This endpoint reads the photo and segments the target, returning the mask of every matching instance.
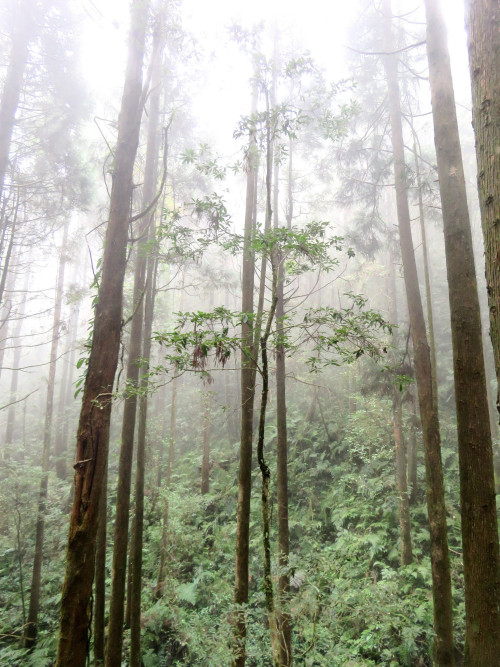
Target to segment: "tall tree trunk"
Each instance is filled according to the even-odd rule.
[[[203,426],[203,452],[202,459],[201,492],[203,494],[208,494],[210,485],[210,445],[211,397],[211,393],[208,389],[203,396],[204,409]]]
[[[395,449],[396,467],[397,482],[399,501],[399,518],[401,538],[401,564],[404,566],[411,564],[413,560],[411,536],[411,528],[407,479],[407,457],[402,425],[402,412],[401,397],[398,393],[393,400],[393,422]]]
[[[500,222],[500,158],[497,148],[500,142],[500,12],[496,4],[483,0],[467,0],[467,24],[469,43],[469,56],[472,86],[473,112],[473,124],[475,133],[478,174],[478,186],[485,251],[487,289],[490,320],[490,333],[494,354],[497,384],[500,389],[500,268],[498,260],[500,253],[500,240],[498,234],[498,226]],[[497,409],[500,413],[500,399],[497,393]]]
[[[102,268],[102,275],[96,307],[93,335],[78,429],[74,501],[70,521],[65,581],[63,587],[58,652],[56,667],[83,667],[88,653],[88,638],[90,619],[90,601],[95,565],[95,549],[102,484],[107,468],[111,398],[120,344],[123,291],[133,180],[133,169],[137,150],[143,105],[142,82],[142,69],[148,14],[148,0],[134,0],[131,11],[131,28],[124,89],[119,120],[109,218]]]
[[[409,496],[410,504],[414,505],[416,501],[418,488],[417,481],[417,435],[418,421],[416,403],[416,398],[413,391],[411,391],[410,406],[410,421],[411,419],[408,443],[408,463],[407,472],[409,491]]]
[[[75,366],[76,345],[78,334],[78,327],[80,308],[80,304],[78,302],[72,316],[72,320],[74,324],[69,347],[69,359],[65,360],[64,372],[60,390],[60,394],[58,416],[58,425],[55,442],[55,465],[56,473],[59,479],[66,479],[67,475],[68,423],[69,421],[67,412],[74,399],[73,378],[73,374]]]
[[[131,667],[141,667],[141,606],[144,497],[146,441],[148,398],[147,394],[149,365],[151,353],[151,341],[154,312],[154,300],[156,288],[157,261],[155,257],[150,255],[147,260],[144,313],[144,330],[142,356],[145,364],[141,371],[140,386],[138,436],[137,441],[137,464],[136,471],[134,532],[133,549],[130,566],[132,575],[132,583],[130,591],[130,614],[131,642],[130,663]],[[159,130],[159,119],[161,87],[160,83],[161,71],[163,38],[162,21],[157,17],[158,23],[155,33],[153,47],[155,51],[153,64],[151,101],[150,105],[143,199],[144,206],[148,206],[154,199],[158,178]],[[155,210],[149,216],[148,246],[155,241],[155,224],[154,220]]]
[[[15,349],[13,359],[13,366],[10,390],[10,398],[11,404],[8,411],[3,455],[4,459],[10,457],[10,446],[13,441],[15,429],[16,405],[18,385],[20,360],[23,347],[20,341],[20,336],[24,319],[25,307],[27,298],[30,274],[28,271],[25,277],[23,292],[23,296],[19,311],[17,315],[17,322],[13,338]]]
[[[246,605],[248,601],[248,580],[250,504],[254,401],[255,389],[255,366],[252,319],[248,318],[242,325],[241,337],[242,341],[241,372],[241,436],[239,466],[237,519],[235,581],[235,605]],[[256,132],[253,128],[250,133],[247,170],[242,279],[242,312],[252,315],[254,310],[254,281],[255,255],[252,246],[253,237],[256,188],[257,154]],[[236,613],[234,632],[233,663],[234,667],[245,667],[246,620],[244,611],[240,608]],[[255,83],[252,98],[252,115],[257,110],[257,89]]]
[[[5,177],[8,165],[12,135],[23,82],[23,78],[28,55],[29,45],[34,33],[35,0],[19,0],[17,8],[11,50],[0,105],[0,198],[3,198]]]
[[[406,175],[397,65],[395,55],[389,55],[384,58],[387,76],[396,190],[397,213],[406,292],[409,311],[421,418],[423,428],[426,470],[427,507],[430,527],[431,561],[433,588],[435,641],[434,646],[435,662],[441,666],[454,665],[453,642],[451,580],[449,560],[441,453],[441,443],[438,416],[435,409],[435,400],[433,396],[431,363],[412,238],[407,192]],[[390,51],[392,42],[391,20],[392,14],[390,0],[384,0],[383,6],[385,18],[384,47]]]
[[[427,46],[438,172],[442,206],[452,334],[459,456],[461,509],[466,613],[465,664],[473,666],[497,664],[500,656],[500,567],[492,447],[488,409],[479,304],[471,233],[454,95],[445,26],[438,1],[426,0],[427,30]],[[485,39],[489,50],[499,38],[493,35],[492,14],[482,25],[486,32],[479,37]],[[494,144],[488,146],[488,161]],[[476,115],[476,127],[482,125]]]
[[[411,523],[410,518],[407,473],[407,460],[406,449],[403,431],[402,404],[402,393],[396,385],[393,389],[392,411],[393,415],[393,427],[395,450],[395,462],[398,493],[401,546],[401,563],[404,567],[412,562]],[[389,251],[390,275],[390,290],[391,298],[390,321],[397,326],[399,322],[398,313],[395,261],[392,244]],[[399,335],[395,340],[395,347],[400,342]]]
[[[152,215],[148,213],[142,220],[137,234],[140,240],[137,250],[134,271],[133,310],[130,336],[126,386],[132,388],[132,394],[125,399],[122,426],[114,536],[112,576],[108,641],[106,660],[106,667],[121,667],[122,652],[128,535],[130,507],[130,496],[134,442],[138,397],[135,391],[138,387],[142,342],[144,311],[144,298],[146,287],[147,248]],[[159,89],[158,31],[156,29],[153,59],[154,79],[152,86],[151,102],[144,184],[142,201],[144,209],[152,202],[156,190],[157,180],[158,128],[160,87]],[[138,453],[138,462],[144,459],[144,451]],[[137,470],[135,474],[144,475],[144,469]],[[138,481],[143,493],[143,479]],[[134,521],[134,530],[138,526]]]
[[[419,160],[419,155],[417,151],[417,145],[415,140],[414,145],[414,156],[417,181],[417,190],[422,247],[425,287],[427,316],[429,343],[430,349],[433,390],[433,394],[435,401],[435,409],[439,415],[438,404],[437,364],[435,337],[434,332],[434,321],[432,303],[432,298],[430,276],[425,220],[422,191],[422,187]]]
[[[270,470],[265,460],[264,451],[265,427],[269,382],[267,346],[276,310],[277,298],[277,268],[272,257],[272,289],[271,306],[267,318],[266,327],[263,335],[260,340],[262,367],[262,386],[258,433],[257,457],[262,479],[261,501],[263,528],[264,566],[264,591],[269,624],[273,657],[273,663],[276,667],[280,666],[280,643],[278,639],[271,568],[270,524],[269,509],[269,492]]]
[[[277,345],[276,354],[276,391],[277,413],[277,489],[278,511],[278,540],[280,573],[279,578],[279,613],[278,620],[280,651],[280,667],[289,667],[293,661],[292,655],[290,614],[288,608],[288,601],[290,590],[289,563],[288,485],[288,449],[287,426],[286,387],[286,365],[284,343]],[[282,257],[277,257],[277,279],[276,332],[279,339],[284,337],[283,320],[285,313],[284,288],[285,271]],[[274,227],[279,228],[279,163],[274,165],[274,190],[273,199]],[[289,183],[289,196],[293,197],[291,181]],[[290,211],[293,207],[293,202],[288,202]],[[313,392],[313,400],[315,405],[316,392]],[[293,174],[289,173],[289,182]]]
[[[174,377],[172,384],[172,391],[170,417],[169,448],[168,454],[167,469],[165,479],[165,501],[162,520],[162,535],[160,549],[160,559],[156,591],[156,597],[161,597],[164,585],[164,575],[166,560],[168,533],[169,507],[169,497],[174,453],[176,433],[177,401],[177,392],[178,378]]]
[[[94,657],[95,667],[103,667],[105,656],[105,612],[106,590],[106,560],[107,538],[107,497],[108,475],[106,470],[102,484],[102,493],[100,501],[95,563],[95,585],[94,608]]]
[[[35,644],[38,628],[38,616],[40,604],[41,574],[42,567],[46,504],[48,489],[48,479],[54,396],[56,367],[61,320],[61,314],[63,295],[69,221],[65,223],[58,270],[50,356],[45,415],[42,457],[42,477],[39,490],[35,545],[35,551],[27,622],[24,633],[24,646],[29,649]]]

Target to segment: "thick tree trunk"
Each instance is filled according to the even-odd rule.
[[[133,186],[132,177],[138,143],[143,104],[142,93],[142,69],[148,13],[148,0],[133,0],[128,57],[119,123],[109,217],[92,341],[78,429],[74,499],[70,522],[65,581],[63,589],[57,662],[56,667],[83,667],[87,658],[90,617],[90,601],[95,565],[95,549],[102,484],[107,468],[111,398],[120,344],[123,290],[130,215],[130,208]]]
[[[241,373],[241,436],[239,467],[236,548],[235,605],[246,605],[248,601],[248,580],[250,504],[254,401],[255,389],[255,365],[252,322],[250,317],[247,322],[243,322],[241,336],[242,340]],[[255,256],[252,247],[256,189],[257,148],[255,130],[250,135],[247,174],[242,278],[242,313],[254,314],[254,280]],[[240,609],[236,613],[234,633],[233,662],[234,667],[245,667],[246,620],[244,611]],[[252,113],[255,113],[257,104],[257,91],[255,85],[253,93]]]
[[[389,55],[384,58],[387,76],[396,190],[397,213],[406,292],[410,318],[420,410],[424,438],[427,490],[427,504],[430,529],[432,577],[433,581],[434,625],[435,634],[434,651],[436,663],[442,667],[454,664],[453,643],[451,581],[447,535],[439,424],[433,393],[431,363],[412,238],[407,192],[406,175],[398,77],[396,57]],[[390,0],[384,0],[385,27],[384,44],[387,50],[391,50],[392,38],[390,21],[392,14]]]
[[[500,266],[498,260],[500,253],[500,240],[498,232],[500,221],[500,156],[498,150],[500,142],[500,9],[496,3],[486,0],[467,0],[467,23],[469,42],[469,56],[472,86],[473,108],[473,120],[476,142],[476,151],[478,170],[478,185],[486,263],[486,275],[490,323],[490,333],[494,354],[497,383],[500,388]],[[500,401],[497,393],[497,410],[500,410]]]
[[[427,46],[438,172],[442,205],[451,320],[458,435],[466,618],[465,664],[474,667],[497,664],[500,656],[500,567],[492,447],[488,409],[480,314],[472,241],[453,87],[444,21],[437,0],[426,0],[427,30]],[[493,24],[495,12],[489,11],[481,29],[485,34],[472,30],[472,43],[478,38],[488,45],[488,51],[500,41]],[[487,162],[498,147],[494,140],[487,148]],[[476,129],[481,137],[481,115],[476,116]],[[486,70],[479,76],[473,64],[474,81],[487,75]],[[488,98],[488,92],[479,98],[482,106]],[[487,167],[482,162],[479,170]]]
[[[48,479],[54,396],[56,367],[61,320],[61,316],[66,258],[66,249],[69,223],[67,222],[64,229],[56,286],[56,295],[53,322],[45,414],[42,456],[42,476],[38,499],[38,508],[36,528],[35,549],[28,616],[24,634],[24,646],[29,649],[35,644],[38,628],[38,616],[40,604],[41,574],[42,567],[46,504],[48,489]]]

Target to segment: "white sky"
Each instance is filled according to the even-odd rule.
[[[248,112],[248,72],[244,72],[245,60],[230,50],[229,60],[221,62],[221,46],[227,41],[226,30],[230,23],[237,22],[248,27],[264,18],[270,26],[278,16],[280,27],[284,30],[289,26],[319,63],[324,66],[332,79],[346,77],[343,65],[347,29],[357,10],[357,0],[253,0],[247,3],[240,0],[184,0],[181,8],[184,28],[194,34],[205,54],[210,66],[194,100],[194,112],[201,120],[209,135],[220,134],[222,126],[229,125],[229,137],[239,116]],[[123,75],[126,53],[125,45],[129,16],[129,3],[125,0],[80,0],[87,17],[83,54],[85,74],[97,99],[107,102],[114,98],[115,104],[119,102],[123,81]],[[441,0],[448,26],[457,101],[468,106],[470,91],[462,0]]]

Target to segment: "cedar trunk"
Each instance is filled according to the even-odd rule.
[[[434,648],[435,662],[442,667],[454,664],[453,649],[451,580],[448,548],[441,453],[441,444],[438,415],[435,408],[436,401],[433,395],[431,363],[413,245],[407,192],[406,173],[397,66],[397,61],[393,54],[384,57],[387,77],[395,178],[398,223],[406,293],[409,310],[420,411],[423,431],[426,471],[427,506],[430,527],[431,561],[433,588],[435,643]],[[390,0],[384,0],[385,27],[384,39],[387,50],[391,48],[392,40],[390,18],[392,14]]]
[[[42,478],[40,483],[36,529],[35,547],[28,617],[24,632],[24,647],[30,648],[35,644],[38,628],[38,616],[40,604],[41,576],[45,521],[45,513],[48,488],[48,478],[54,397],[56,368],[62,305],[68,229],[69,223],[65,224],[58,270],[50,356],[46,403],[42,456]]]
[[[235,604],[239,606],[248,604],[248,580],[250,505],[253,426],[255,383],[255,366],[252,322],[250,318],[242,324],[241,337],[242,341],[241,370],[241,433],[238,488],[235,578]],[[251,131],[247,172],[242,279],[242,312],[252,315],[254,308],[254,280],[255,258],[252,246],[256,189],[256,173],[257,149],[255,131]],[[233,663],[234,667],[244,667],[245,661],[246,619],[244,610],[237,607],[234,632]],[[252,113],[256,112],[257,101],[256,85],[253,92]]]
[[[133,187],[132,175],[137,150],[142,112],[142,69],[148,13],[148,0],[134,0],[131,12],[131,28],[124,89],[119,120],[109,218],[98,299],[96,306],[94,328],[77,435],[77,449],[75,469],[75,490],[70,522],[65,579],[63,587],[58,650],[56,667],[83,667],[87,658],[89,627],[91,619],[90,603],[95,564],[95,548],[102,486],[107,467],[112,392],[120,344],[124,272],[125,274],[131,199]]]
[[[474,667],[498,664],[500,653],[500,567],[492,449],[483,354],[480,312],[465,183],[445,25],[438,2],[426,0],[427,30],[427,46],[438,172],[442,206],[453,347],[455,393],[457,416],[466,619],[465,664]],[[486,31],[484,39],[498,42],[498,35],[493,35],[494,28],[486,26],[493,18],[493,12],[488,12],[489,16],[482,26]],[[476,115],[476,125],[481,125]]]

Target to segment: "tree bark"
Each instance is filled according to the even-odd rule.
[[[393,399],[393,422],[395,449],[396,468],[399,505],[399,518],[401,538],[401,564],[404,566],[411,564],[413,560],[411,536],[411,528],[407,479],[407,457],[402,425],[402,408],[400,394]]]
[[[137,250],[134,273],[133,310],[130,337],[126,384],[133,392],[126,398],[124,407],[119,465],[114,540],[108,647],[106,658],[106,667],[119,667],[121,663],[127,559],[128,532],[130,508],[130,496],[135,428],[138,399],[136,391],[139,385],[140,361],[143,335],[144,305],[144,296],[147,288],[146,281],[148,229],[151,227],[153,215],[149,213],[142,220],[137,234],[140,240]],[[157,182],[158,129],[160,88],[159,83],[159,46],[155,42],[150,113],[142,205],[145,209],[154,199]],[[142,451],[137,448],[137,457],[136,484],[142,497],[136,499],[132,545],[137,539],[137,520],[138,502],[143,508],[144,476],[144,456],[145,434],[141,443]],[[132,652],[131,646],[131,663],[137,661],[137,641]],[[140,648],[140,624],[138,637],[134,631],[134,639],[138,641]],[[133,586],[132,581],[133,574],[130,568],[131,582],[130,593]],[[142,515],[139,519],[142,531]],[[136,551],[135,560],[139,558]]]
[[[50,355],[45,414],[42,459],[42,477],[39,489],[34,558],[28,616],[24,632],[24,648],[31,648],[35,645],[38,629],[38,617],[40,604],[41,574],[42,567],[46,504],[48,491],[48,480],[54,397],[56,368],[60,328],[66,259],[66,250],[69,222],[65,223],[58,269]]]
[[[393,55],[387,55],[384,60],[387,76],[396,193],[397,213],[406,292],[409,310],[421,419],[423,428],[426,471],[427,506],[430,527],[431,561],[433,588],[435,641],[434,646],[435,662],[442,667],[454,664],[453,643],[451,581],[447,535],[441,453],[441,443],[438,416],[435,409],[435,400],[433,396],[431,363],[412,238],[407,192],[406,175],[397,65],[397,61]],[[392,14],[390,0],[384,0],[383,7],[385,18],[384,45],[390,51],[392,42],[391,20]]]
[[[248,321],[242,323],[241,337],[242,341],[241,372],[241,436],[239,466],[236,548],[235,601],[237,608],[235,616],[233,659],[233,667],[245,667],[246,622],[244,606],[248,603],[248,580],[250,504],[254,401],[255,389],[255,365],[252,321],[249,316]],[[255,129],[250,132],[247,173],[242,279],[242,312],[253,316],[254,306],[254,280],[255,256],[252,247],[256,188],[257,150]],[[257,90],[255,84],[252,96],[252,113],[255,113],[257,104]]]
[[[451,322],[458,435],[466,618],[465,664],[476,667],[497,664],[500,656],[500,567],[492,447],[488,409],[480,314],[471,232],[451,71],[444,20],[437,0],[426,0],[427,30],[427,47],[438,171],[443,217]],[[494,33],[494,12],[490,12],[481,27],[485,32],[480,35],[473,29],[473,38],[485,39],[489,51],[500,39]],[[476,115],[476,129],[481,137],[481,119]],[[494,143],[488,146],[488,161],[493,147]],[[479,78],[473,64],[474,81]],[[480,96],[482,105],[486,98]]]
[[[123,291],[131,200],[133,187],[133,169],[137,150],[143,105],[142,84],[142,67],[147,26],[148,0],[134,0],[131,12],[131,28],[124,89],[119,120],[109,218],[102,268],[102,275],[96,307],[93,335],[78,429],[74,499],[71,513],[65,578],[62,596],[58,651],[56,667],[83,667],[88,653],[88,638],[90,619],[90,601],[95,565],[95,549],[102,484],[107,467],[112,392],[120,344]]]
[[[94,657],[95,667],[103,667],[105,656],[105,612],[106,590],[106,560],[107,538],[107,495],[108,475],[106,470],[103,480],[100,502],[96,549],[95,568],[94,631]]]

